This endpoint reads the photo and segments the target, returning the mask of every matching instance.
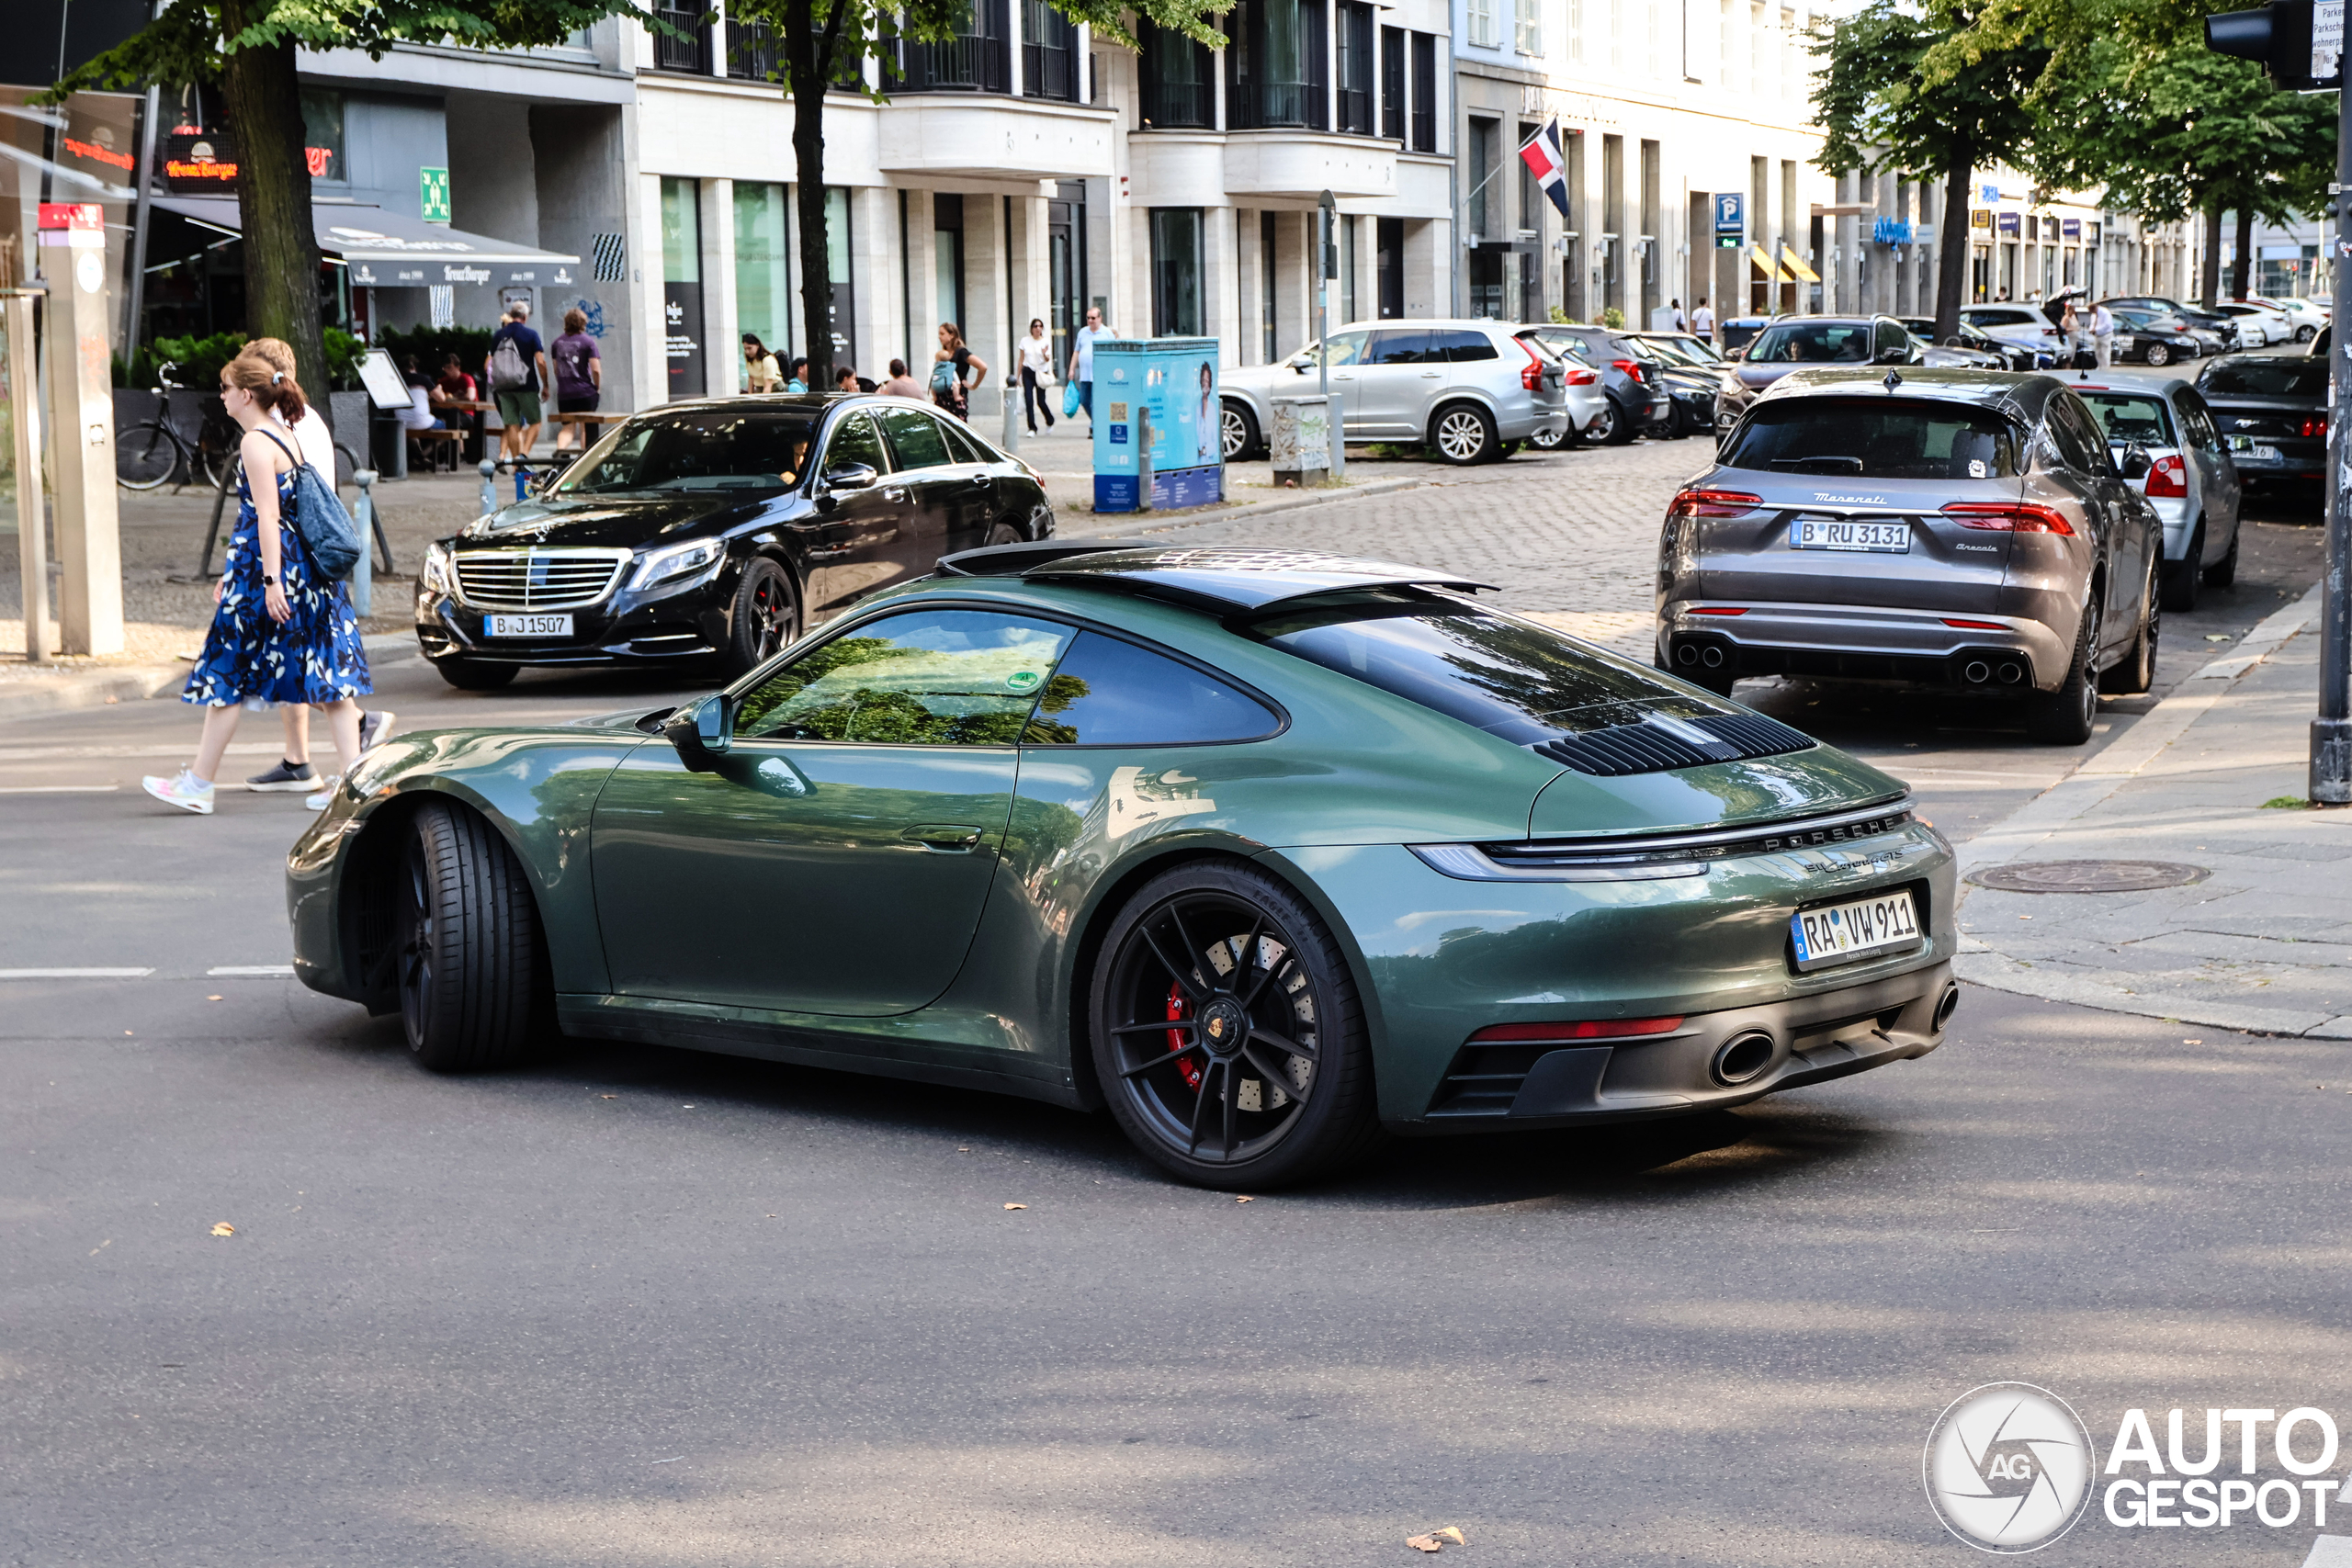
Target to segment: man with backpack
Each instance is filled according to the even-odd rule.
[[[513,303],[492,338],[485,370],[501,420],[501,457],[503,461],[526,457],[535,446],[543,418],[542,396],[550,380],[547,357],[539,335],[527,325],[530,309],[526,300]]]

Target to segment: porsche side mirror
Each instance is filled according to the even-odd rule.
[[[2151,470],[2153,464],[2148,452],[2135,441],[2125,449],[2120,467],[2121,475],[2128,479],[2138,479],[2146,476]]]
[[[688,770],[694,772],[715,772],[717,760],[728,752],[731,744],[733,705],[725,694],[714,694],[697,703],[680,708],[663,727],[662,733],[675,749]]]

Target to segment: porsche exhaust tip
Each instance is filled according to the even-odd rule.
[[[1960,999],[1960,993],[1956,983],[1949,983],[1937,1003],[1932,1017],[1932,1028],[1940,1032],[1953,1014]]]
[[[1774,1058],[1777,1047],[1771,1036],[1761,1031],[1748,1031],[1735,1036],[1718,1049],[1710,1066],[1711,1074],[1718,1083],[1725,1087],[1735,1087],[1756,1078],[1767,1070]]]

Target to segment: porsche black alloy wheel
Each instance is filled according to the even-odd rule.
[[[518,863],[487,821],[469,810],[435,802],[419,809],[400,863],[394,895],[395,981],[405,1035],[420,1065],[439,1073],[508,1066],[522,1055],[531,1037],[538,938],[535,906]]]
[[[1107,936],[1091,986],[1093,1051],[1099,1079],[1122,1130],[1150,1158],[1184,1179],[1212,1187],[1261,1189],[1324,1173],[1357,1156],[1378,1136],[1359,998],[1337,944],[1312,912],[1284,886],[1244,865],[1210,863],[1179,868],[1148,883],[1121,911]]]
[[[735,595],[730,615],[727,665],[729,675],[741,675],[757,667],[797,637],[799,628],[799,603],[788,575],[772,560],[756,559],[746,567]]]

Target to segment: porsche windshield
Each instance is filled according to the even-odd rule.
[[[1759,402],[1721,461],[1730,468],[1771,471],[1892,479],[1957,479],[2009,477],[2020,472],[2017,428],[2007,419],[1990,411],[1951,401],[1871,397],[1863,398],[1802,398]]]
[[[789,488],[800,482],[816,421],[808,415],[710,410],[644,418],[624,424],[594,446],[555,486],[557,494],[580,495],[634,491]]]

